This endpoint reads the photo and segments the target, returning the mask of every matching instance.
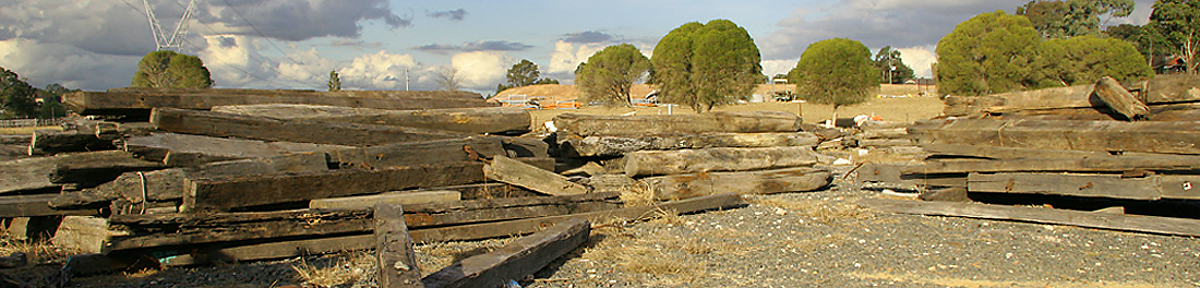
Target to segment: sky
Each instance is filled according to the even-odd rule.
[[[847,38],[861,41],[875,52],[886,45],[901,50],[903,60],[920,76],[929,77],[937,42],[959,23],[981,13],[1003,10],[1011,14],[1026,0],[851,0],[829,1],[803,0],[723,1],[719,0],[587,1],[582,0],[452,1],[338,0],[197,0],[178,51],[199,56],[211,72],[215,88],[250,88],[325,89],[330,71],[338,71],[344,89],[383,90],[438,90],[437,73],[453,67],[461,78],[462,88],[490,95],[512,65],[525,58],[539,65],[542,76],[572,84],[575,66],[606,46],[627,43],[637,46],[648,58],[660,38],[683,23],[727,19],[745,28],[754,39],[761,53],[765,75],[789,72],[809,44],[829,38]],[[70,88],[97,90],[129,86],[141,57],[157,49],[142,0],[0,0],[0,66],[17,73],[37,88],[56,82]],[[147,0],[167,35],[173,32],[189,0]],[[1136,10],[1131,17],[1112,19],[1109,24],[1144,24],[1148,19],[1153,0],[1136,0]]]

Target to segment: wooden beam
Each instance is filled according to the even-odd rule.
[[[497,155],[492,159],[491,163],[483,166],[484,174],[487,178],[527,188],[534,191],[548,195],[563,196],[561,195],[584,194],[590,192],[590,188],[581,184],[572,182],[564,176],[503,156]]]
[[[155,108],[151,115],[150,121],[159,129],[168,132],[271,141],[281,141],[305,143],[357,146],[367,146],[394,143],[443,139],[464,138],[465,134],[395,126],[302,120],[279,120],[267,118],[203,111],[168,108]]]
[[[1192,188],[1191,182],[1200,185],[1200,176],[1173,175],[1169,176],[1152,176],[1144,178],[1127,178],[1117,174],[1072,174],[1050,173],[1001,173],[993,174],[971,173],[968,178],[968,190],[974,192],[1029,194],[1039,194],[1138,200],[1181,199],[1200,200],[1200,186]]]
[[[425,287],[498,287],[514,279],[519,279],[538,271],[554,260],[582,245],[590,236],[590,223],[583,219],[574,218],[556,224],[540,232],[516,240],[488,253],[472,256],[453,264],[422,279]]]
[[[1125,155],[1109,155],[1104,152],[1081,157],[1053,159],[1020,159],[998,160],[976,159],[950,159],[934,161],[926,161],[925,165],[907,166],[900,172],[907,174],[931,174],[987,172],[1119,172],[1140,169],[1158,171],[1195,171],[1200,170],[1200,156],[1190,155],[1158,155],[1141,153]]]
[[[424,287],[421,283],[421,273],[417,262],[412,240],[409,235],[408,228],[405,223],[404,211],[400,205],[390,204],[375,204],[373,211],[374,224],[375,252],[379,276],[378,281],[379,287],[391,288],[412,287]]]
[[[648,193],[653,193],[653,198],[657,200],[676,200],[725,193],[734,193],[742,195],[813,191],[829,185],[832,179],[831,174],[828,170],[809,168],[790,168],[786,169],[740,172],[719,172],[662,176],[645,178],[640,181],[649,187]]]
[[[1037,149],[1010,147],[1004,147],[984,145],[958,144],[938,144],[926,143],[919,146],[932,155],[966,157],[973,157],[995,159],[1023,159],[1027,158],[1038,159],[1050,159],[1079,158],[1100,153],[1095,151],[1064,150],[1048,149]]]
[[[70,109],[82,115],[107,114],[111,115],[136,114],[147,115],[152,108],[210,109],[217,106],[263,104],[271,104],[275,103],[321,105],[401,110],[410,109],[485,107],[494,107],[495,103],[487,103],[476,93],[460,91],[353,91],[323,92],[295,90],[207,89],[111,89],[107,92],[75,92],[64,95],[63,102]]]
[[[507,154],[503,144],[504,139],[500,137],[488,137],[473,136],[464,138],[397,143],[351,149],[329,151],[331,165],[344,169],[350,168],[363,169],[370,169],[427,164],[443,164],[472,161],[476,161],[465,150],[464,146],[468,146],[480,156],[486,158]]]
[[[804,132],[780,133],[729,133],[713,132],[711,133],[684,134],[641,135],[633,136],[596,136],[580,137],[567,133],[557,133],[557,139],[562,151],[571,157],[617,157],[634,151],[694,149],[716,147],[767,147],[790,146],[814,146],[821,141],[815,134]]]
[[[59,184],[52,183],[49,175],[61,166],[68,166],[85,167],[80,165],[104,165],[108,163],[126,163],[138,160],[127,152],[111,150],[94,152],[71,153],[47,157],[39,157],[13,160],[0,162],[0,195],[23,191],[36,190],[59,187]]]
[[[1121,115],[1127,120],[1131,121],[1144,119],[1148,117],[1150,113],[1150,108],[1143,103],[1112,77],[1106,76],[1100,79],[1095,85],[1094,93],[1103,103],[1114,111]]]
[[[677,213],[692,213],[709,210],[731,208],[745,204],[740,195],[724,194],[663,203],[654,206],[639,206],[607,211],[602,211],[567,215],[432,228],[409,230],[415,243],[426,243],[473,240],[531,234],[547,227],[574,218],[586,219],[594,223],[606,223],[619,219],[639,219],[650,216],[660,209]],[[354,235],[284,241],[221,247],[204,247],[192,250],[187,254],[178,255],[167,259],[163,264],[172,266],[202,264],[212,261],[243,261],[285,258],[306,255],[370,249],[374,247],[374,236],[370,234]]]
[[[124,149],[145,160],[164,162],[173,167],[197,167],[204,164],[229,160],[270,157],[290,154],[312,152],[321,152],[352,148],[351,146],[286,142],[271,142],[171,133],[153,133],[148,136],[135,137],[124,140]],[[166,161],[169,154],[172,161]]]
[[[461,192],[455,191],[437,190],[435,191],[394,192],[375,195],[344,197],[321,199],[317,199],[310,201],[309,208],[326,209],[362,209],[367,208],[379,203],[401,205],[406,205],[430,203],[450,202],[461,201]]]
[[[464,163],[421,166],[393,167],[375,170],[346,169],[273,174],[238,177],[216,177],[208,179],[190,179],[185,185],[186,190],[180,211],[227,211],[231,209],[261,205],[306,201],[317,199],[396,191],[421,187],[435,187],[484,182],[482,163]]]
[[[57,196],[56,194],[34,194],[32,195],[20,195],[0,196],[0,218],[19,217],[51,216],[54,215],[96,215],[100,214],[99,209],[78,208],[76,209],[57,209],[50,207],[49,202]]]
[[[1148,104],[1192,102],[1200,101],[1200,82],[1200,77],[1193,75],[1161,75],[1148,80],[1132,84],[1128,86],[1137,90],[1139,99]]]
[[[1200,154],[1200,147],[1191,143],[1200,143],[1200,126],[1195,122],[1130,122],[1108,121],[1064,121],[1044,120],[1012,121],[972,119],[957,119],[955,120],[937,120],[925,121],[909,130],[921,143],[942,144],[963,144],[1042,149],[1063,149],[1107,152],[1112,151],[1160,153],[1170,154]]]
[[[885,212],[922,215],[932,215],[1015,221],[1073,226],[1102,229],[1195,237],[1200,235],[1200,220],[1168,217],[1098,213],[1048,208],[982,204],[939,202],[931,202],[870,198],[857,202],[869,208]]]
[[[683,134],[713,132],[744,133],[777,132],[795,132],[800,131],[801,118],[792,113],[776,111],[754,111],[750,112],[716,112],[696,114],[616,116],[608,116],[577,114],[564,114],[557,116],[553,120],[556,126],[563,131],[581,136],[612,135],[637,136],[679,133]]]
[[[66,152],[78,152],[108,150],[113,150],[115,147],[111,139],[106,140],[98,138],[95,134],[73,131],[43,130],[37,130],[33,134],[30,144],[29,142],[31,155],[35,154],[47,154],[51,155]]]
[[[128,235],[128,232],[109,229],[109,223],[107,219],[99,217],[89,216],[67,216],[63,218],[50,242],[57,246],[87,253],[99,253],[104,251],[104,246],[107,241],[113,237],[118,237],[124,235]]]
[[[813,150],[808,147],[768,147],[766,148],[711,148],[687,150],[657,151],[639,151],[631,153],[625,156],[624,171],[627,176],[633,177],[649,175],[667,175],[725,171],[742,171],[807,166],[816,165],[817,159]]]
[[[259,105],[225,106],[214,107],[212,111],[217,112],[286,120],[303,119],[321,121],[332,121],[400,126],[450,131],[472,134],[520,134],[530,131],[531,119],[529,112],[524,109],[516,107],[452,108],[442,109],[396,110],[291,104],[267,104]]]
[[[75,188],[90,188],[114,180],[122,174],[127,172],[148,171],[158,170],[165,168],[161,163],[147,161],[131,157],[126,158],[119,158],[119,161],[101,162],[85,162],[59,163],[55,168],[48,176],[50,182],[60,184],[71,183],[75,184]]]

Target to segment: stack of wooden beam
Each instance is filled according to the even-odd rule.
[[[703,114],[628,116],[606,116],[567,114],[557,116],[552,123],[559,129],[554,137],[561,153],[582,164],[582,173],[591,176],[591,182],[600,189],[640,191],[655,200],[677,200],[720,193],[759,194],[810,191],[827,186],[831,178],[828,170],[813,168],[819,161],[832,162],[827,156],[815,153],[812,148],[822,140],[817,135],[801,131],[801,119],[790,112],[712,112]]]
[[[1037,204],[1082,210],[1029,211],[1022,207],[935,203],[925,204],[932,214],[960,214],[971,217],[997,218],[1195,236],[1200,227],[1194,208],[1200,198],[1200,175],[1200,119],[1190,117],[1199,98],[1195,93],[1200,78],[1165,76],[1140,84],[1140,89],[1130,90],[1108,77],[1089,87],[1068,87],[982,97],[968,101],[948,100],[947,114],[964,111],[961,102],[981,103],[998,99],[1001,105],[975,110],[985,113],[968,118],[921,121],[907,130],[931,156],[919,165],[865,165],[857,170],[858,180],[893,183],[926,191],[922,198],[927,200],[974,201],[1002,204]],[[1175,229],[1143,224],[1150,219],[1118,215],[1093,216],[1090,209],[1134,214],[1181,217],[1164,220],[1170,223],[1191,223]],[[881,205],[889,210],[911,213],[922,210],[907,203]]]
[[[493,107],[476,94],[440,92],[314,92],[308,91],[115,89],[108,92],[80,92],[67,95],[64,100],[75,112],[124,121],[72,120],[63,131],[41,131],[30,138],[29,153],[41,156],[0,162],[0,216],[22,227],[50,221],[54,244],[96,254],[68,261],[73,273],[83,274],[125,267],[150,257],[156,265],[190,265],[222,261],[244,261],[377,248],[378,219],[397,215],[376,215],[376,203],[401,205],[407,237],[417,243],[526,235],[574,218],[593,221],[641,217],[656,209],[690,212],[741,206],[741,197],[734,194],[711,195],[644,206],[625,205],[617,191],[599,191],[554,172],[556,163],[545,140],[523,135],[530,131],[530,115],[524,109]]]

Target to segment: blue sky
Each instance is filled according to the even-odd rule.
[[[886,46],[900,49],[906,62],[921,76],[928,76],[936,42],[958,23],[980,13],[1001,10],[1010,12],[1027,1],[933,0],[752,1],[625,1],[533,1],[245,0],[197,0],[197,8],[186,26],[189,30],[181,51],[200,56],[212,72],[217,87],[324,89],[329,70],[338,70],[346,89],[405,89],[405,78],[412,90],[436,89],[435,73],[450,67],[458,70],[466,89],[488,94],[502,81],[507,68],[524,58],[539,64],[543,75],[570,83],[575,65],[607,45],[632,43],[649,56],[660,37],[685,22],[729,19],[748,30],[762,53],[764,73],[784,73],[794,65],[807,44],[838,36],[861,41],[873,50]],[[128,86],[140,57],[156,48],[140,0],[0,0],[0,66],[15,71],[37,87],[56,82],[74,88],[97,90]],[[150,0],[164,27],[174,27],[187,0]],[[1135,15],[1109,23],[1146,23],[1152,0],[1138,0]]]

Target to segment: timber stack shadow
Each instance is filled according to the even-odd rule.
[[[947,96],[944,118],[910,123],[867,123],[855,136],[878,143],[883,139],[915,145],[924,157],[923,161],[906,164],[869,163],[855,169],[856,179],[866,185],[907,192],[923,201],[908,201],[893,199],[865,199],[861,205],[888,212],[1008,220],[1195,237],[1200,233],[1200,163],[1200,78],[1191,76],[1160,76],[1151,80],[1124,84],[1107,77],[1094,84],[972,97]]]
[[[357,250],[375,250],[382,287],[481,287],[530,275],[583,244],[593,224],[644,218],[656,211],[691,213],[745,206],[741,195],[812,191],[830,186],[832,157],[814,152],[814,147],[841,135],[804,125],[795,114],[780,112],[716,112],[697,115],[597,116],[564,113],[553,120],[558,130],[533,132],[530,114],[521,108],[496,107],[475,93],[418,91],[352,91],[332,92],[232,89],[148,89],[123,88],[100,92],[76,92],[64,96],[64,103],[76,113],[90,117],[67,120],[62,131],[36,131],[32,136],[0,138],[3,145],[23,147],[25,154],[0,161],[0,214],[10,235],[86,252],[65,261],[62,279],[160,266],[180,266],[274,259]],[[412,244],[505,237],[527,235],[495,251],[445,267],[415,267]],[[422,278],[421,269],[434,272]]]

